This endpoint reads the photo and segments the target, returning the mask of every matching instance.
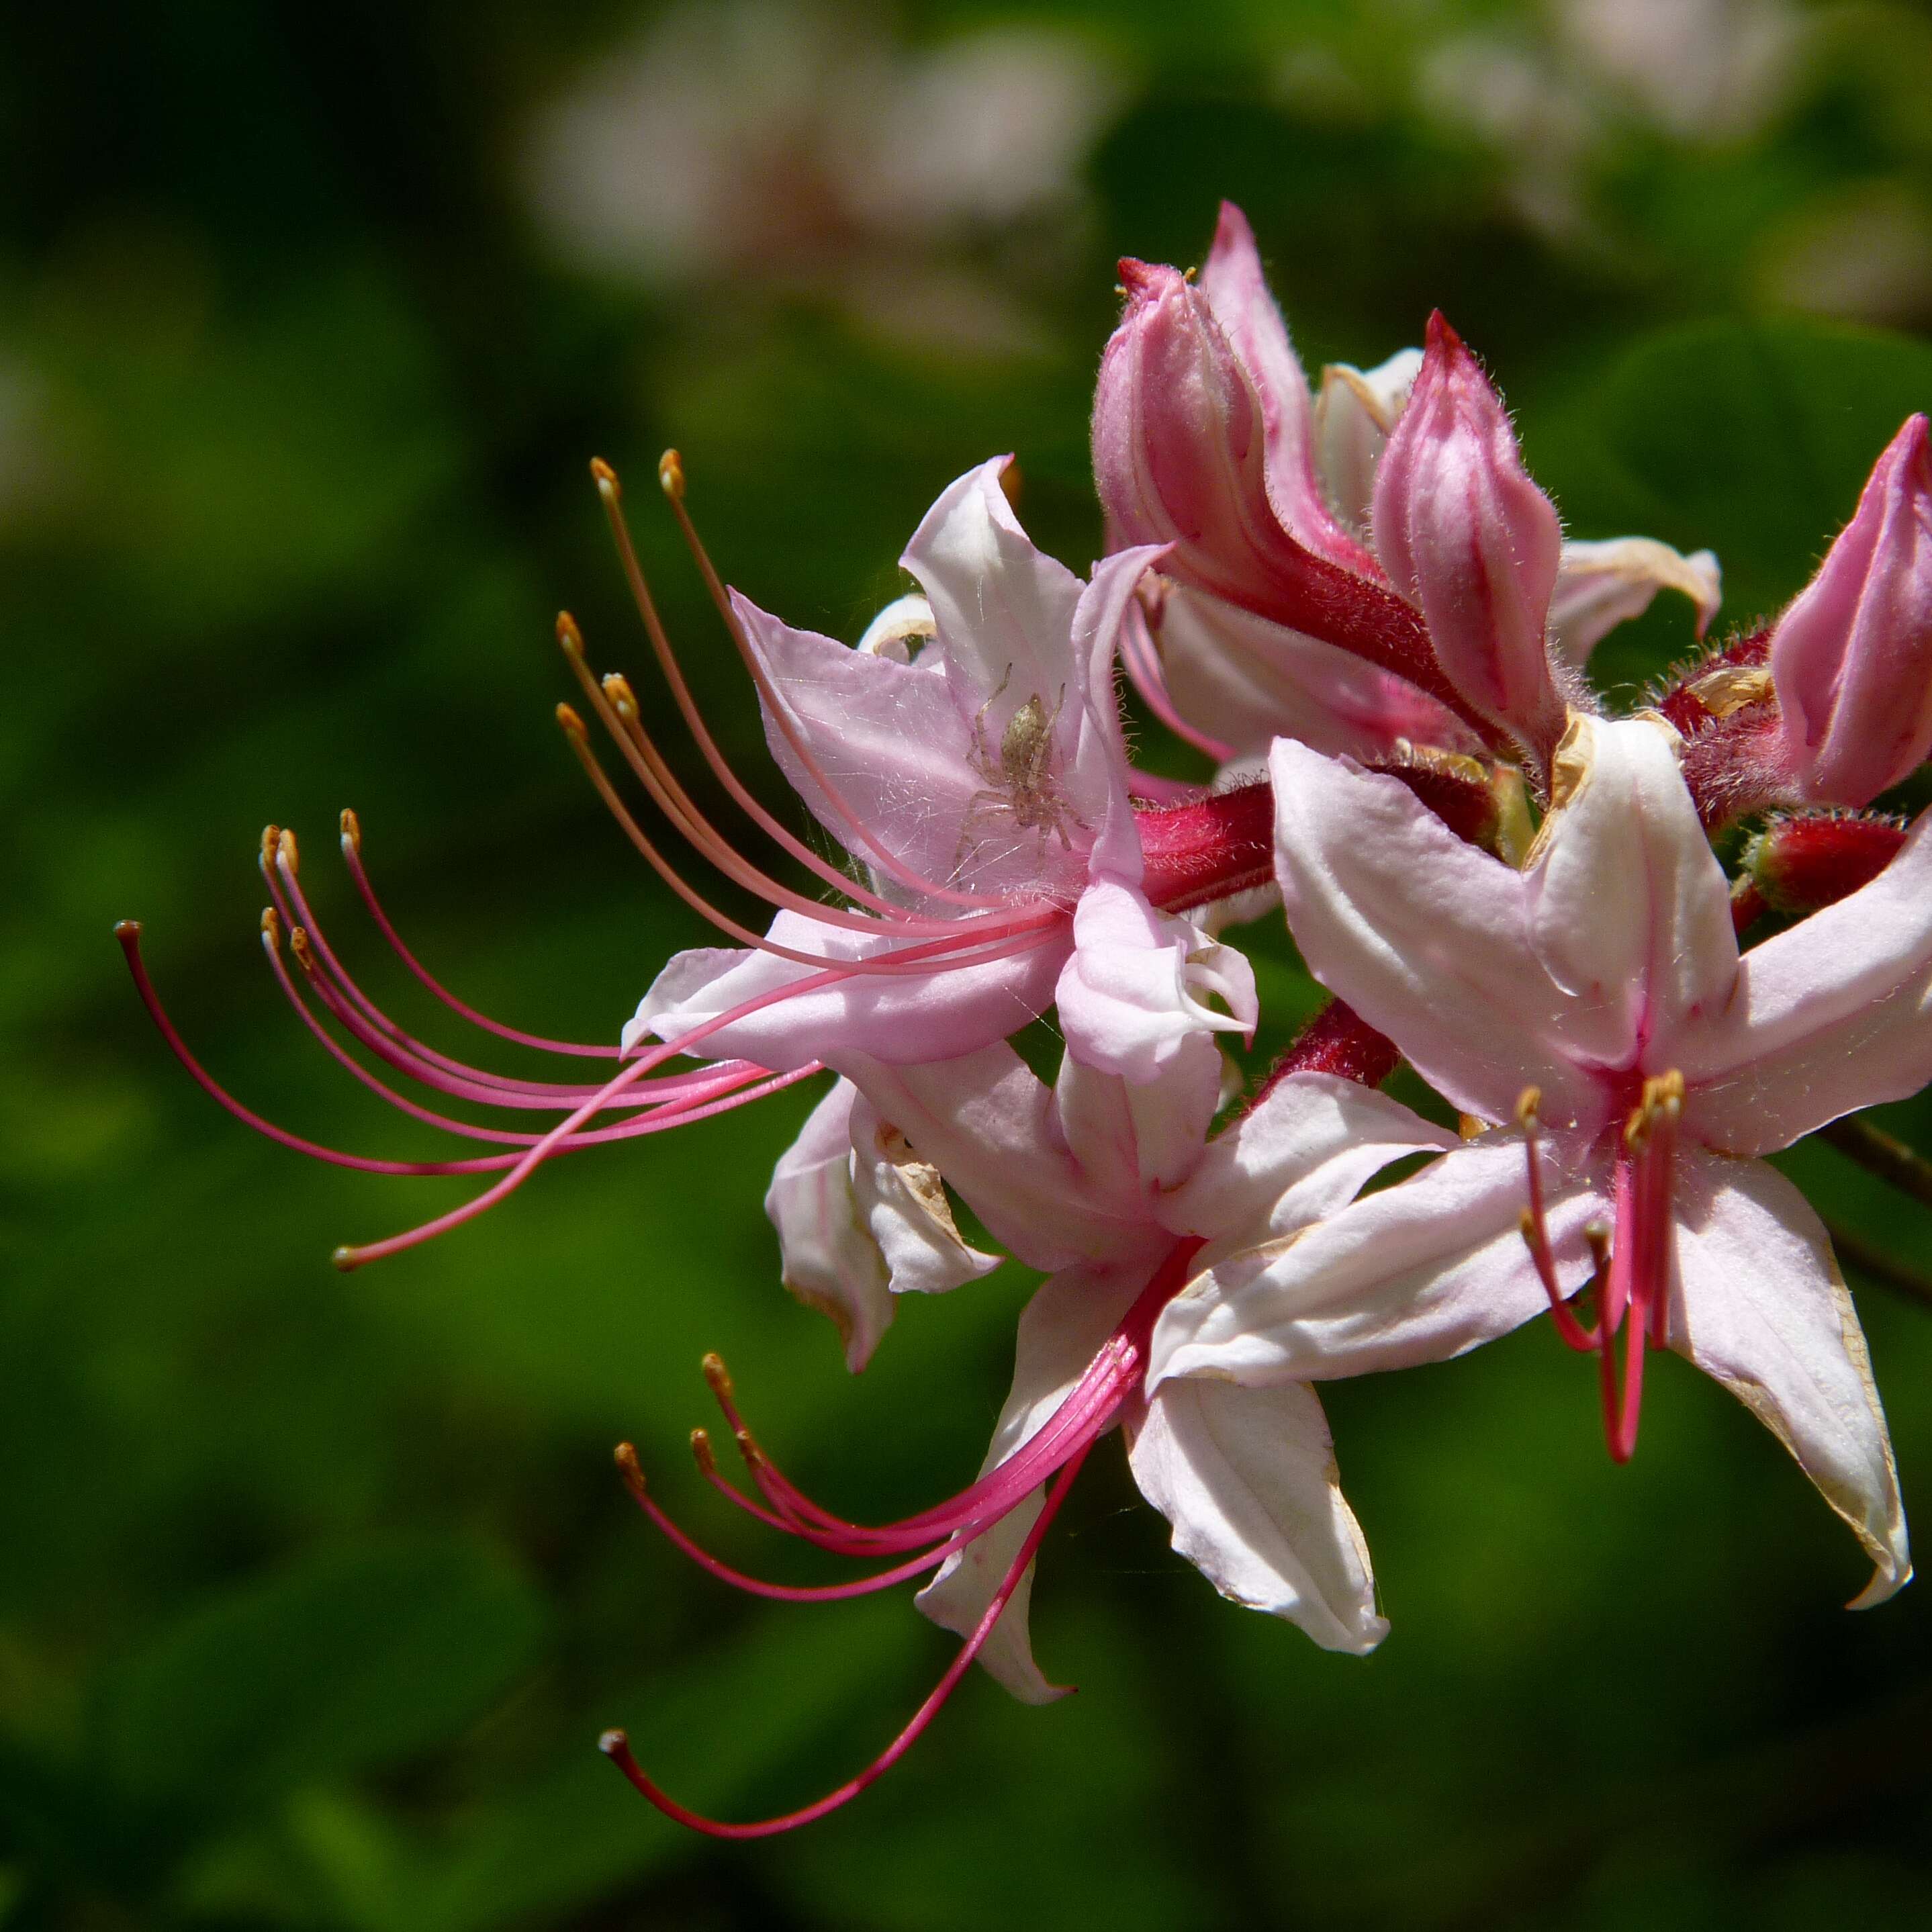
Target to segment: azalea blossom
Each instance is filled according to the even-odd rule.
[[[1000,487],[1006,458],[980,466],[944,492],[905,554],[925,595],[892,606],[856,649],[788,627],[725,590],[694,531],[676,452],[660,464],[661,488],[752,680],[776,760],[848,859],[836,865],[765,807],[726,759],[694,701],[638,562],[610,466],[592,466],[652,652],[677,715],[735,809],[818,890],[805,892],[707,815],[656,740],[628,678],[592,672],[580,629],[566,613],[556,634],[586,702],[633,781],[693,856],[776,916],[762,933],[716,902],[626,802],[574,707],[557,707],[566,740],[628,837],[675,893],[741,946],[682,953],[660,973],[619,1045],[553,1040],[494,1021],[447,990],[409,950],[374,891],[356,814],[343,814],[340,849],[365,908],[405,967],[460,1018],[494,1036],[562,1058],[619,1062],[604,1080],[514,1078],[448,1054],[403,1029],[349,973],[303,886],[296,834],[272,826],[262,838],[263,947],[281,989],[322,1047],[377,1096],[423,1124],[494,1150],[453,1159],[394,1162],[322,1146],[272,1124],[225,1091],[199,1064],[167,1016],[142,961],[139,925],[118,928],[142,999],[190,1074],[232,1114],[284,1144],[340,1165],[385,1173],[498,1175],[472,1201],[396,1236],[337,1251],[338,1265],[354,1268],[448,1232],[494,1205],[552,1157],[667,1130],[758,1100],[845,1059],[944,1060],[1007,1036],[1057,1001],[1068,1040],[1096,1067],[1150,1080],[1193,1028],[1251,1031],[1256,1006],[1246,962],[1180,914],[1264,885],[1272,863],[1264,786],[1154,806],[1126,760],[1112,681],[1121,612],[1154,551],[1110,557],[1086,584],[1027,541]],[[488,1126],[453,1118],[437,1104],[446,1096],[499,1111]],[[712,1064],[667,1072],[669,1060],[701,1057]]]
[[[653,1033],[669,1041],[753,1000],[758,1010],[711,1034],[706,1052],[780,1069],[860,1058],[895,1064],[950,1059],[1012,1034],[1053,1002],[1071,1048],[1097,1067],[1145,1082],[1196,1024],[1252,1030],[1255,1000],[1246,963],[1150,900],[1149,886],[1170,904],[1194,893],[1156,866],[1150,880],[1113,686],[1114,644],[1126,602],[1156,551],[1126,550],[1105,560],[1088,585],[1028,542],[1000,485],[1005,458],[970,471],[940,496],[902,559],[923,590],[932,616],[922,649],[855,649],[788,626],[736,598],[733,610],[754,662],[772,754],[808,807],[886,895],[882,914],[832,928],[814,910],[782,910],[760,946],[680,954],[654,982],[625,1036],[627,1047]]]
[[[1860,1605],[1882,1601],[1911,1574],[1896,1471],[1862,1334],[1822,1226],[1795,1187],[1761,1159],[1850,1110],[1913,1094],[1932,1076],[1932,848],[1919,826],[1870,884],[1740,955],[1725,880],[1676,766],[1676,734],[1654,718],[1615,723],[1579,717],[1558,757],[1556,802],[1530,864],[1520,872],[1452,837],[1402,786],[1283,740],[1272,754],[1280,878],[1289,925],[1312,970],[1394,1042],[1424,1077],[1486,1130],[1408,1181],[1364,1200],[1296,1243],[1208,1265],[1161,1317],[1150,1378],[1228,1377],[1253,1387],[1402,1366],[1458,1354],[1550,1307],[1567,1340],[1599,1354],[1612,1453],[1627,1457],[1635,1443],[1646,1342],[1673,1347],[1729,1387],[1774,1432],[1864,1545],[1875,1567]],[[1571,1302],[1586,1282],[1594,1286],[1594,1328]]]
[[[1438,315],[1424,351],[1406,350],[1373,370],[1331,367],[1314,399],[1268,287],[1252,232],[1239,210],[1226,202],[1197,285],[1172,268],[1124,262],[1126,310],[1104,357],[1093,422],[1096,478],[1115,542],[1169,545],[1143,619],[1152,635],[1130,632],[1127,666],[1159,714],[1219,758],[1258,752],[1276,735],[1373,758],[1407,740],[1457,751],[1517,745],[1543,764],[1563,727],[1564,702],[1582,700],[1573,673],[1604,632],[1644,609],[1660,587],[1692,596],[1702,631],[1718,602],[1717,562],[1708,551],[1687,558],[1648,538],[1564,545],[1554,508],[1526,473],[1502,404],[1472,356]]]
[[[1019,1321],[1013,1384],[980,1479],[949,1502],[894,1525],[861,1527],[804,1496],[747,1430],[721,1364],[707,1369],[759,1492],[755,1502],[723,1483],[701,1435],[698,1460],[707,1477],[774,1528],[844,1556],[902,1559],[860,1582],[812,1591],[764,1584],[712,1558],[669,1516],[645,1484],[628,1444],[619,1458],[639,1506],[684,1550],[728,1582],[783,1599],[839,1598],[938,1570],[916,1600],[926,1614],[967,1640],[952,1666],[907,1728],[867,1770],[812,1806],[757,1823],[727,1826],[689,1812],[651,1780],[616,1732],[604,1745],[643,1794],[675,1819],[724,1837],[757,1837],[808,1822],[855,1796],[901,1756],[975,1658],[1023,1701],[1046,1702],[1061,1694],[1034,1661],[1027,1629],[1034,1555],[1074,1474],[1099,1438],[1120,1425],[1136,1483],[1173,1526],[1173,1544],[1228,1598],[1298,1624],[1324,1647],[1360,1654],[1384,1635],[1360,1528],[1340,1493],[1330,1435],[1313,1390],[1296,1382],[1169,1382],[1150,1398],[1143,1388],[1148,1336],[1164,1304],[1194,1272],[1292,1241],[1394,1159],[1448,1145],[1450,1137],[1368,1085],[1394,1065],[1386,1046],[1340,1007],[1312,1027],[1252,1106],[1210,1140],[1208,1130],[1221,1104],[1223,1068],[1210,1031],[1196,1027],[1148,1082],[1096,1071],[1069,1052],[1050,1089],[1004,1043],[937,1065],[862,1068],[852,1100],[832,1096],[820,1128],[829,1135],[838,1108],[866,1105],[958,1192],[1015,1256],[1048,1273]],[[934,1216],[916,1186],[878,1210],[844,1197],[850,1234],[884,1249],[928,1240]],[[802,1229],[814,1268],[822,1268],[840,1196]],[[787,1216],[788,1278],[798,1268],[799,1220]],[[950,1286],[945,1276],[907,1279],[894,1270],[895,1287]],[[862,1163],[879,1143],[876,1126],[853,1148]]]

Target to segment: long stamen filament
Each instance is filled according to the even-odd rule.
[[[742,1840],[772,1835],[810,1823],[848,1803],[892,1768],[923,1732],[981,1651],[1018,1587],[1084,1462],[1089,1448],[1083,1447],[1067,1462],[1052,1487],[1038,1518],[1024,1538],[982,1617],[932,1691],[890,1745],[862,1771],[818,1801],[789,1813],[751,1822],[733,1823],[703,1816],[670,1797],[638,1765],[621,1730],[605,1732],[598,1744],[643,1797],[673,1820],[712,1837]]]

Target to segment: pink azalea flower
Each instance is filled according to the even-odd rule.
[[[1374,371],[1331,368],[1313,401],[1240,211],[1224,202],[1214,246],[1196,286],[1171,268],[1124,262],[1128,308],[1103,360],[1093,424],[1096,478],[1115,542],[1166,544],[1162,590],[1130,624],[1125,662],[1158,712],[1217,757],[1257,752],[1271,736],[1292,736],[1321,748],[1382,756],[1403,738],[1454,750],[1516,741],[1544,762],[1562,730],[1569,670],[1610,626],[1641,610],[1664,585],[1689,592],[1706,623],[1717,602],[1716,563],[1706,551],[1689,560],[1646,539],[1563,547],[1554,508],[1527,476],[1500,400],[1458,338],[1437,317],[1426,353],[1406,350]]]
[[[1864,1544],[1876,1568],[1859,1604],[1881,1601],[1910,1577],[1906,1536],[1890,1446],[1858,1324],[1820,1222],[1793,1186],[1760,1159],[1850,1110],[1912,1094],[1932,1077],[1932,845],[1922,824],[1870,884],[1739,956],[1725,882],[1676,764],[1676,734],[1659,721],[1577,719],[1558,760],[1557,802],[1529,865],[1519,872],[1454,838],[1400,784],[1282,741],[1272,755],[1281,880],[1290,926],[1312,971],[1383,1033],[1450,1102],[1491,1128],[1406,1183],[1366,1198],[1295,1244],[1210,1264],[1161,1317],[1150,1379],[1225,1376],[1256,1387],[1441,1359],[1496,1336],[1550,1306],[1566,1340],[1599,1354],[1612,1454],[1634,1446],[1645,1342],[1674,1347],[1732,1390],[1774,1431]],[[1594,1330],[1570,1302],[1587,1278],[1596,1286]]]
[[[699,1457],[707,1477],[775,1528],[844,1556],[893,1562],[874,1576],[818,1592],[768,1585],[727,1569],[694,1543],[648,1491],[628,1449],[620,1457],[640,1507],[684,1550],[727,1581],[786,1600],[849,1595],[938,1570],[916,1600],[926,1615],[967,1639],[953,1665],[903,1732],[865,1772],[813,1805],[756,1823],[727,1825],[698,1816],[668,1796],[638,1766],[620,1733],[604,1744],[642,1793],[675,1819],[722,1836],[757,1837],[808,1822],[854,1797],[902,1755],[974,1660],[1026,1702],[1059,1696],[1033,1660],[1026,1624],[1034,1554],[1075,1474],[1099,1438],[1120,1425],[1141,1490],[1172,1522],[1174,1544],[1228,1598],[1298,1624],[1324,1647],[1361,1654],[1384,1635],[1360,1528],[1340,1493],[1329,1433],[1315,1393],[1302,1384],[1170,1382],[1150,1399],[1142,1387],[1149,1335],[1163,1305],[1193,1273],[1288,1242],[1347,1202],[1376,1170],[1405,1154],[1444,1148],[1450,1137],[1342,1072],[1282,1072],[1247,1112],[1210,1140],[1207,1132],[1221,1103],[1222,1064],[1208,1030],[1196,1026],[1146,1083],[1096,1071],[1069,1052],[1050,1090],[1003,1043],[940,1064],[857,1066],[855,1084],[891,1137],[853,1136],[854,1174],[880,1144],[915,1147],[1018,1258],[1048,1274],[1020,1319],[1013,1385],[980,1479],[950,1500],[899,1523],[864,1528],[817,1504],[788,1481],[746,1430],[721,1365],[708,1370],[758,1490],[756,1502],[723,1483],[700,1437]],[[814,1258],[828,1254],[833,1223],[878,1246],[930,1240],[930,1214],[900,1197],[884,1236],[879,1213],[834,1191],[805,1232]],[[1346,1013],[1347,1028],[1318,1026],[1288,1065],[1384,1074],[1393,1063]],[[949,1286],[902,1276],[893,1268],[894,1287]],[[799,1258],[788,1237],[788,1274]]]
[[[946,1059],[1010,1035],[1058,1000],[1063,1031],[1093,1064],[1143,1082],[1154,1077],[1192,1028],[1252,1029],[1256,998],[1246,962],[1178,914],[1266,884],[1271,868],[1268,793],[1261,786],[1152,807],[1127,764],[1112,680],[1122,610],[1154,552],[1111,557],[1087,584],[1028,542],[1000,488],[1004,458],[976,468],[944,494],[905,554],[927,594],[892,606],[856,650],[788,627],[724,590],[685,509],[682,465],[673,452],[660,466],[662,489],[758,690],[772,751],[808,806],[846,848],[849,869],[834,863],[768,812],[724,759],[695,704],[636,560],[608,466],[592,465],[652,647],[677,712],[733,806],[815,884],[819,897],[788,884],[713,823],[653,740],[628,679],[592,674],[575,622],[560,616],[557,635],[588,704],[637,783],[695,856],[777,914],[764,934],[740,922],[692,882],[620,795],[575,710],[560,705],[559,721],[595,786],[641,854],[677,894],[743,948],[686,952],[664,969],[619,1046],[554,1040],[490,1019],[445,988],[408,950],[373,890],[354,814],[343,814],[341,853],[368,910],[406,968],[461,1019],[493,1036],[564,1060],[620,1062],[603,1080],[514,1078],[449,1054],[405,1031],[349,974],[302,884],[294,833],[272,826],[262,842],[264,950],[282,990],[319,1043],[377,1096],[425,1124],[493,1150],[456,1159],[392,1162],[324,1146],[286,1131],[228,1094],[196,1062],[161,1006],[131,921],[118,929],[140,993],[171,1048],[203,1088],[242,1120],[284,1144],[335,1164],[386,1173],[498,1176],[470,1202],[398,1235],[336,1253],[345,1268],[398,1252],[474,1219],[556,1156],[663,1132],[764,1096],[851,1055],[888,1061]],[[499,1110],[487,1126],[441,1112],[443,1096]],[[666,1062],[702,1054],[712,1065],[667,1072]]]

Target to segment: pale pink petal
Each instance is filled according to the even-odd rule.
[[[1423,350],[1408,347],[1371,370],[1364,370],[1345,364],[1326,366],[1316,406],[1314,430],[1318,469],[1331,502],[1344,522],[1358,534],[1366,535],[1371,521],[1375,468],[1407,400],[1423,363]]]
[[[1113,1268],[1080,1268],[1052,1276],[1037,1290],[1018,1321],[1012,1388],[999,1419],[982,1473],[1005,1461],[1051,1418],[1149,1280],[1162,1256],[1150,1252],[1142,1262]],[[1042,1496],[1035,1495],[945,1562],[934,1581],[914,1599],[919,1609],[940,1626],[966,1635],[976,1625],[1036,1517]],[[1065,1694],[1043,1678],[1032,1657],[1027,1625],[1033,1572],[1030,1565],[978,1660],[996,1678],[1022,1702],[1044,1703]]]
[[[1388,756],[1400,739],[1455,749],[1474,748],[1478,741],[1453,714],[1411,683],[1347,652],[1182,584],[1174,584],[1162,604],[1159,635],[1160,657],[1171,699],[1184,719],[1239,754],[1260,754],[1276,736],[1295,738],[1320,750],[1373,758]]]
[[[1722,1012],[1736,985],[1738,956],[1726,878],[1713,853],[1677,764],[1673,733],[1648,719],[1610,722],[1577,714],[1557,756],[1557,808],[1546,822],[1539,859],[1528,870],[1531,942],[1552,982],[1571,998],[1564,1023],[1572,1053],[1612,1067],[1630,1064],[1644,1042],[1658,1042],[1657,1051],[1698,1016]]]
[[[1627,537],[1601,541],[1565,542],[1549,614],[1552,649],[1560,662],[1580,669],[1596,645],[1611,629],[1642,614],[1660,590],[1672,590],[1690,598],[1696,611],[1696,634],[1701,638],[1720,606],[1721,577],[1716,554],[1704,549],[1686,556],[1653,538]]]
[[[1816,576],[1776,625],[1768,659],[1791,748],[1793,772],[1807,798],[1860,806],[1907,776],[1932,751],[1932,425],[1922,414],[1910,418],[1875,466],[1851,522],[1834,543]]]
[[[1284,740],[1276,742],[1269,761],[1276,802],[1277,868],[1290,928],[1312,974],[1396,1044],[1421,1075],[1460,1108],[1493,1122],[1508,1119],[1526,1086],[1543,1090],[1544,1118],[1553,1126],[1600,1126],[1604,1116],[1600,1084],[1574,1064],[1568,1032],[1571,1001],[1538,959],[1529,927],[1533,887],[1522,873],[1465,843],[1396,778],[1370,774]]]
[[[830,1316],[842,1336],[848,1368],[855,1373],[864,1367],[895,1312],[885,1263],[857,1210],[853,1186],[850,1116],[856,1090],[842,1079],[815,1108],[792,1145],[778,1160],[764,1202],[765,1210],[780,1238],[782,1284],[803,1304]]]
[[[1222,1103],[1226,1062],[1210,1036],[1202,1032],[1183,1044],[1150,1082],[1133,1083],[1093,1068],[1070,1052],[1064,1054],[1054,1090],[1054,1112],[1060,1139],[1078,1168],[1081,1199],[1125,1219],[1143,1224],[1159,1219],[1165,1198],[1189,1178],[1202,1161],[1210,1126]]]
[[[1070,1053],[1096,1070],[1142,1085],[1154,1080],[1186,1043],[1207,1030],[1251,1034],[1258,1013],[1252,973],[1244,955],[1210,940],[1187,920],[1156,912],[1137,889],[1102,878],[1083,893],[1074,914],[1074,949],[1060,976],[1055,996],[1058,1016]]]
[[[914,1147],[898,1124],[882,1118],[870,1101],[860,1094],[850,1108],[850,1127],[854,1202],[859,1217],[884,1262],[891,1293],[942,1293],[982,1276],[999,1265],[1001,1257],[974,1249],[961,1237],[938,1168]]]
[[[974,765],[971,718],[962,713],[937,655],[929,650],[910,663],[886,650],[856,650],[815,633],[795,630],[734,593],[733,608],[786,710],[785,723],[803,740],[816,772],[800,760],[789,736],[766,712],[765,734],[772,758],[820,823],[863,862],[874,856],[854,830],[854,820],[914,873],[942,886],[976,869],[965,864],[962,838],[970,806],[988,782]]]
[[[1730,1388],[1781,1441],[1832,1508],[1856,1534],[1875,1566],[1872,1579],[1851,1606],[1862,1609],[1885,1600],[1910,1580],[1912,1570],[1897,1472],[1862,1332],[1822,1223],[1794,1186],[1767,1165],[1691,1154],[1684,1160],[1676,1187],[1680,1298],[1672,1312],[1671,1345]]]
[[[1431,320],[1423,370],[1377,468],[1372,514],[1376,550],[1391,581],[1422,610],[1440,668],[1462,698],[1478,712],[1546,754],[1563,730],[1564,707],[1554,686],[1546,643],[1546,620],[1560,559],[1561,527],[1554,507],[1525,470],[1506,411],[1474,358],[1438,314]]]
[[[1163,1226],[1207,1238],[1200,1264],[1204,1269],[1239,1249],[1287,1235],[1343,1208],[1372,1175],[1395,1160],[1414,1153],[1446,1150],[1456,1145],[1455,1136],[1432,1125],[1396,1100],[1354,1082],[1328,1075],[1308,1072],[1283,1078],[1211,1142],[1189,1178],[1168,1192],[1157,1208]]]
[[[1132,778],[1123,732],[1117,686],[1117,668],[1123,630],[1130,611],[1137,610],[1135,590],[1164,553],[1156,546],[1120,551],[1096,564],[1075,609],[1070,642],[1073,662],[1081,675],[1086,713],[1068,764],[1054,778],[1094,828],[1087,853],[1089,868],[1135,883],[1142,877],[1142,855],[1132,812]]]
[[[1161,1314],[1153,1340],[1147,1386],[1156,1390],[1172,1377],[1199,1376],[1263,1387],[1374,1372],[1449,1358],[1511,1330],[1549,1306],[1519,1226],[1527,1199],[1526,1160],[1521,1139],[1512,1135],[1454,1149],[1408,1180],[1360,1198],[1312,1228],[1229,1252],[1193,1280]],[[1552,1161],[1545,1177],[1549,1225],[1560,1276],[1567,1289],[1582,1286],[1591,1269],[1582,1229],[1594,1220],[1610,1226],[1610,1207],[1594,1182],[1561,1175]]]
[[[1278,306],[1269,290],[1252,229],[1238,207],[1223,200],[1213,244],[1196,286],[1252,382],[1262,410],[1265,436],[1265,481],[1269,499],[1280,522],[1301,543],[1357,570],[1372,571],[1373,566],[1358,542],[1338,526],[1321,491],[1313,461],[1313,418],[1309,386]]]
[[[652,1034],[668,1042],[755,998],[771,1002],[706,1036],[693,1050],[700,1058],[743,1058],[780,1072],[819,1060],[836,1068],[854,1054],[897,1063],[950,1059],[1011,1036],[1046,1008],[1068,949],[1070,934],[1032,950],[984,964],[920,974],[856,974],[833,984],[783,997],[785,989],[815,980],[823,970],[750,949],[700,949],[676,955],[658,976],[623,1032],[627,1049]],[[912,942],[830,926],[788,910],[777,914],[767,933],[772,940],[837,963],[897,950]]]
[[[1684,1130],[1709,1145],[1739,1156],[1772,1152],[1854,1109],[1911,1096],[1932,1080],[1932,835],[1922,817],[1898,854],[1870,884],[1744,952],[1733,999],[1672,1044],[1670,1054],[1688,1082]]]
[[[1173,1545],[1228,1600],[1298,1624],[1322,1648],[1364,1655],[1387,1634],[1387,1622],[1376,1612],[1367,1544],[1341,1492],[1330,1435],[1317,1396],[1304,1384],[1253,1389],[1220,1382],[1168,1381],[1152,1399],[1131,1442],[1129,1463],[1142,1492],[1173,1524]]]
[[[998,1239],[1027,1264],[1046,1270],[1132,1254],[1145,1246],[1144,1202],[1148,1183],[1136,1171],[1084,1165],[1069,1148],[1055,1096],[1010,1047],[1001,1042],[951,1060],[890,1066],[856,1056],[848,1064],[850,1076],[880,1117],[894,1124],[917,1156],[934,1166]]]

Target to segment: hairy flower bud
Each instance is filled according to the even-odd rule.
[[[1128,307],[1103,356],[1093,420],[1094,467],[1114,548],[1144,543],[1170,546],[1161,568],[1178,581],[1402,676],[1475,723],[1474,714],[1438,670],[1418,614],[1386,586],[1376,564],[1330,516],[1310,477],[1305,386],[1280,322],[1255,272],[1241,269],[1252,240],[1224,221],[1210,274],[1197,290],[1176,269],[1127,260],[1120,265]],[[1224,308],[1236,327],[1233,336],[1220,317]],[[1230,250],[1246,238],[1240,261]]]
[[[1546,644],[1546,624],[1560,560],[1562,534],[1554,506],[1526,473],[1503,404],[1473,357],[1438,312],[1430,320],[1423,369],[1378,464],[1372,508],[1376,548],[1393,582],[1423,613],[1442,674],[1468,706],[1546,756],[1562,730],[1565,710],[1553,683]]]
[[[1833,544],[1815,578],[1780,619],[1772,636],[1769,663],[1782,711],[1792,778],[1805,798],[1859,806],[1903,778],[1932,752],[1932,459],[1926,416],[1912,416],[1877,461],[1851,521]]]
[[[1775,818],[1749,842],[1744,854],[1743,872],[1771,909],[1790,916],[1808,916],[1870,884],[1904,846],[1906,830],[1894,820],[1877,816],[1819,812]]]

